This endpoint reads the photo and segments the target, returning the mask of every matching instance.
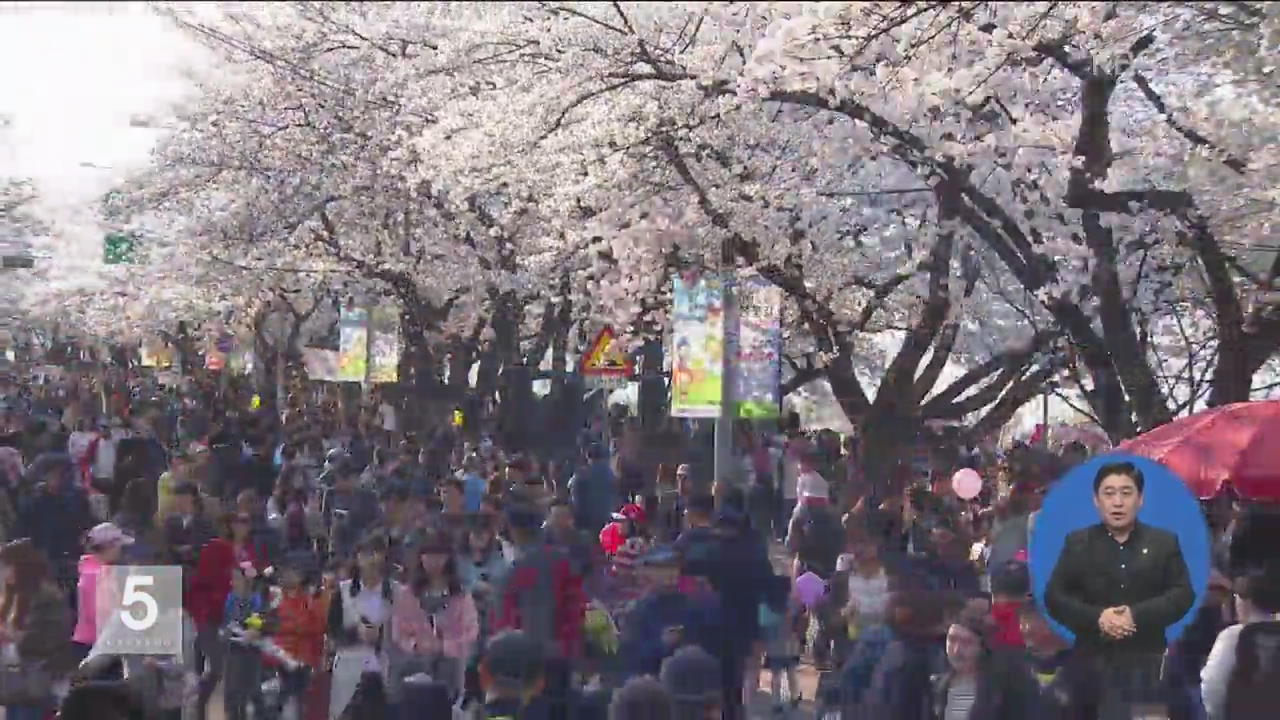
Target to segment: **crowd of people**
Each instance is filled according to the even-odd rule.
[[[716,483],[695,441],[684,461],[661,464],[646,478],[597,424],[555,456],[509,448],[490,436],[443,427],[427,437],[391,431],[369,418],[238,412],[189,404],[179,412],[105,416],[55,406],[41,411],[9,402],[0,431],[0,645],[9,660],[0,678],[6,720],[128,717],[204,719],[218,705],[227,718],[689,718],[746,718],[761,687],[768,686],[766,712],[779,717],[810,710],[826,717],[958,720],[1117,718],[1104,673],[1056,633],[1032,596],[1026,553],[1042,496],[1062,471],[1088,457],[1080,445],[1056,455],[1023,445],[998,456],[961,452],[955,466],[973,466],[991,480],[977,498],[962,501],[943,483],[903,475],[881,483],[862,477],[857,438],[802,432],[792,417],[775,433],[743,424],[736,446],[740,461]],[[1271,509],[1222,499],[1206,503],[1217,569],[1186,634],[1167,650],[1150,717],[1238,720],[1267,717],[1265,696],[1280,667],[1280,565],[1267,561],[1280,553]],[[183,570],[184,653],[174,656],[118,656],[95,647],[107,620],[98,616],[97,581],[115,565],[179,565]],[[804,697],[801,663],[811,663],[820,676],[816,697]],[[823,585],[816,599],[802,589],[815,576]]]

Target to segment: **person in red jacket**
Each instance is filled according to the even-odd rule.
[[[557,707],[563,708],[568,698],[571,660],[581,656],[586,604],[581,578],[574,570],[569,555],[548,543],[540,529],[542,514],[535,504],[518,500],[509,507],[507,515],[508,526],[516,548],[516,558],[494,602],[492,631],[496,634],[506,630],[519,630],[546,647],[545,692],[555,718]]]
[[[185,601],[186,608],[197,628],[197,651],[205,666],[200,683],[196,717],[203,719],[208,701],[221,680],[223,652],[219,632],[227,597],[231,588],[232,570],[247,561],[260,571],[264,570],[261,560],[264,556],[251,542],[252,518],[245,513],[230,513],[222,518],[221,537],[211,540],[200,550],[194,578],[189,587]]]

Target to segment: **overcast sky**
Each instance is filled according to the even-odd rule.
[[[194,89],[184,72],[202,60],[194,45],[141,3],[0,3],[0,116],[7,126],[0,130],[0,176],[32,178],[41,192],[41,213],[53,221],[56,233],[50,248],[63,274],[100,267],[102,226],[94,219],[97,200],[120,177],[145,165],[159,132],[130,127],[131,115],[163,116]]]

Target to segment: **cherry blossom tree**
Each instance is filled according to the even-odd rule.
[[[541,235],[540,209],[527,196],[503,187],[457,189],[440,182],[432,152],[412,142],[437,122],[438,106],[468,87],[451,69],[454,34],[477,24],[484,11],[455,7],[285,3],[223,11],[181,5],[165,9],[175,22],[214,49],[221,62],[197,105],[184,112],[182,128],[162,145],[153,171],[135,179],[120,195],[121,214],[150,217],[156,234],[171,238],[170,259],[245,274],[255,282],[284,273],[331,277],[345,276],[392,297],[401,308],[406,352],[400,378],[419,397],[449,403],[461,401],[473,364],[478,364],[475,395],[489,398],[502,387],[504,402],[530,383],[524,368],[538,365],[554,338],[568,332],[561,320],[568,299],[553,272],[571,259],[555,238]],[[529,342],[520,342],[531,324],[539,329]],[[483,57],[466,60],[483,68]]]
[[[1168,330],[1163,311],[1173,297],[1210,297],[1215,330],[1211,403],[1248,398],[1251,379],[1277,348],[1265,302],[1246,312],[1242,300],[1260,279],[1242,270],[1238,249],[1256,247],[1266,222],[1243,228],[1233,198],[1265,202],[1276,184],[1269,160],[1275,134],[1258,125],[1267,117],[1233,115],[1220,140],[1193,126],[1234,100],[1230,93],[1207,93],[1229,68],[1208,72],[1182,44],[1195,42],[1188,8],[1144,4],[824,3],[677,6],[545,4],[529,18],[525,38],[545,38],[530,54],[527,98],[566,97],[566,102],[501,111],[526,122],[477,123],[508,138],[486,144],[507,157],[523,145],[527,166],[503,167],[546,191],[590,198],[621,216],[620,230],[638,216],[648,221],[620,249],[642,257],[611,291],[634,306],[666,259],[688,255],[709,266],[743,263],[762,268],[810,315],[832,309],[826,331],[814,333],[829,354],[819,362],[851,415],[880,401],[886,415],[920,416],[889,389],[915,385],[918,365],[946,325],[942,293],[924,292],[919,334],[908,334],[898,361],[890,363],[874,399],[854,389],[837,334],[865,331],[828,306],[838,289],[819,285],[821,272],[796,273],[791,284],[777,271],[797,262],[793,247],[824,235],[811,220],[828,179],[848,182],[865,163],[914,182],[850,191],[919,190],[929,215],[904,231],[932,249],[959,244],[999,270],[980,277],[993,294],[1024,293],[1023,311],[1046,316],[1071,343],[1068,368],[1103,427],[1116,439],[1158,424],[1194,403],[1171,401],[1153,370],[1151,328]],[[835,286],[859,286],[843,259],[849,244],[836,241],[815,258]],[[876,258],[897,258],[897,238],[874,248]],[[854,225],[828,205],[821,208],[839,229]],[[786,159],[805,170],[788,184]],[[1252,108],[1267,98],[1255,95],[1239,101]],[[866,290],[873,300],[884,293],[876,283]],[[693,242],[671,240],[683,231]]]

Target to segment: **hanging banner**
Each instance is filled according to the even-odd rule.
[[[724,335],[722,294],[719,278],[691,274],[674,279],[673,295],[671,413],[672,417],[705,418],[718,416],[721,397],[722,358]]]
[[[341,312],[339,328],[340,332],[339,346],[338,380],[344,382],[356,382],[363,383],[367,380],[368,364],[368,312],[362,308],[347,308]]]
[[[321,348],[313,348],[309,347],[302,350],[302,360],[309,379],[315,381],[335,382],[339,380],[339,352]]]
[[[383,305],[374,309],[371,315],[369,325],[370,338],[369,343],[369,383],[398,383],[398,368],[401,351],[399,328],[399,309],[393,305]]]
[[[739,284],[739,306],[740,328],[737,374],[738,384],[739,417],[752,419],[776,418],[779,414],[780,398],[782,335],[781,328],[782,290],[758,275],[751,275]]]

